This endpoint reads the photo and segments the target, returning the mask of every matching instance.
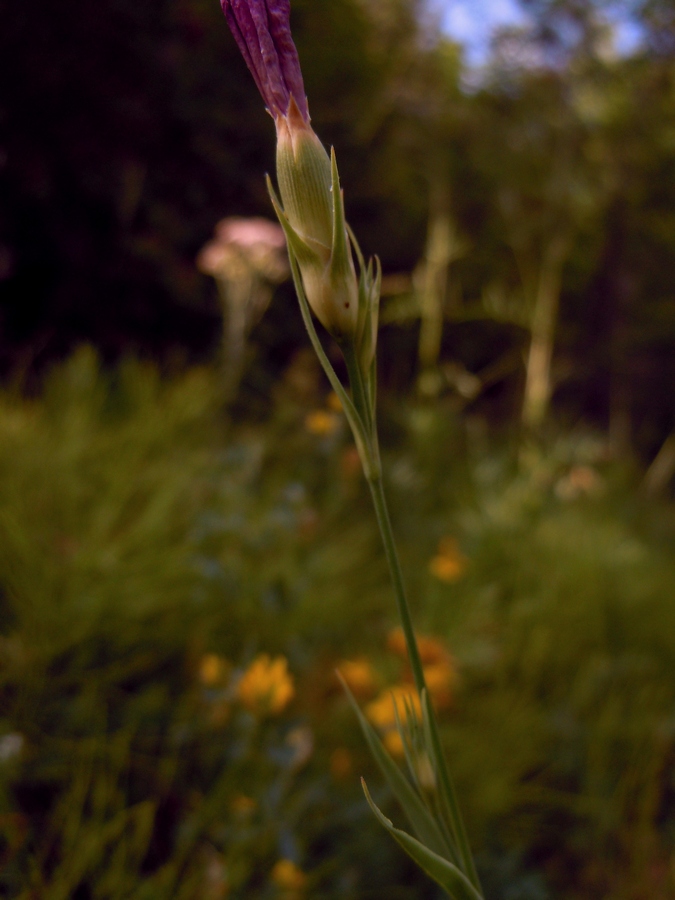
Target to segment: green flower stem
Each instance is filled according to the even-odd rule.
[[[374,432],[374,427],[372,406],[364,380],[355,345],[352,340],[339,343],[345,360],[354,406],[361,416],[372,444],[372,439]]]
[[[361,414],[335,372],[322,346],[313,323],[310,308],[305,293],[297,260],[289,244],[289,259],[294,283],[304,323],[307,329],[310,340],[322,367],[330,383],[340,400],[354,437],[366,477],[377,477],[380,472],[379,454],[377,450],[377,441],[367,431]],[[274,203],[274,194],[268,179],[268,187]]]
[[[387,506],[382,479],[375,414],[375,381],[374,370],[364,374],[355,342],[351,339],[339,341],[346,363],[351,391],[347,391],[339,379],[324,350],[315,329],[309,304],[305,293],[299,265],[288,230],[288,226],[268,178],[270,194],[281,223],[287,233],[290,265],[303,319],[313,347],[331,385],[339,397],[353,433],[371,494],[393,583],[395,597],[404,634],[415,685],[426,712],[429,736],[428,749],[436,774],[445,812],[444,820],[451,831],[464,873],[480,894],[480,887],[467,836],[444,756],[437,722],[426,685],[423,668],[414,632],[399,559]]]
[[[469,843],[453,784],[447,769],[435,713],[430,700],[406,594],[400,562],[395,542],[381,475],[368,479],[377,518],[392,579],[397,606],[406,641],[410,663],[415,685],[422,701],[428,700],[429,725],[433,750],[437,765],[437,775],[442,785],[444,794],[448,801],[448,814],[453,834],[465,873],[475,887],[480,891],[480,885]]]
[[[392,579],[397,606],[406,641],[410,663],[416,688],[420,696],[426,688],[426,684],[421,660],[414,632],[404,585],[402,572],[386,501],[382,477],[378,476],[369,480],[369,485]]]

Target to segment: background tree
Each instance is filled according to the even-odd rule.
[[[348,215],[367,252],[380,253],[386,274],[410,275],[429,252],[430,220],[460,236],[468,251],[428,279],[426,326],[421,330],[384,327],[381,359],[384,390],[406,390],[415,378],[418,350],[481,380],[475,402],[491,421],[514,421],[519,405],[530,424],[544,419],[551,395],[556,412],[605,427],[619,457],[636,449],[649,462],[675,426],[672,385],[675,334],[672,218],[675,205],[675,175],[672,150],[674,71],[669,5],[653,0],[632,7],[643,42],[630,56],[611,51],[613,7],[599,0],[522,0],[530,22],[525,32],[501,35],[486,73],[469,72],[457,47],[440,33],[432,5],[420,0],[336,0],[330,5],[294,0],[294,25],[317,127],[340,151]],[[195,257],[224,215],[270,215],[261,172],[272,168],[270,125],[212,0],[162,0],[158,3],[105,0],[93,6],[74,0],[64,12],[40,0],[29,10],[16,4],[3,8],[0,35],[0,368],[5,378],[30,378],[83,340],[95,344],[108,362],[133,352],[163,361],[209,359],[217,352],[220,313],[213,286],[195,267]],[[303,338],[289,289],[283,287],[255,332],[255,380],[260,398]],[[475,317],[482,298],[502,293],[516,314]],[[439,330],[439,300],[445,293],[451,318]],[[518,356],[526,356],[525,385]]]

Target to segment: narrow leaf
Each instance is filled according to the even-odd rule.
[[[424,690],[422,694],[423,725],[425,733],[425,739],[436,776],[437,782],[437,791],[446,820],[452,832],[453,844],[458,849],[458,863],[466,873],[474,885],[479,886],[479,882],[467,835],[453,783],[446,765],[435,715],[428,692]]]
[[[446,841],[438,825],[422,800],[384,747],[375,730],[365,718],[343,678],[338,671],[339,677],[360,724],[367,743],[376,761],[396,798],[407,816],[413,829],[420,839],[434,851],[441,856],[457,862],[457,856],[452,847]]]
[[[373,801],[368,790],[365,780],[362,777],[361,782],[367,801],[378,820],[420,868],[421,868],[455,900],[483,900],[482,896],[460,870],[452,863],[435,853],[415,838],[403,831],[394,827],[392,822],[382,813]]]
[[[305,242],[297,233],[290,223],[275,192],[270,178],[267,175],[267,186],[271,201],[278,219],[283,229],[290,252],[294,254],[300,265],[307,264],[321,265],[321,261],[319,257]]]
[[[331,268],[337,276],[351,273],[350,256],[350,249],[347,238],[346,223],[344,209],[344,202],[342,192],[340,188],[339,178],[335,153],[331,147],[331,174],[332,182],[331,189],[333,204],[333,209],[331,261]]]
[[[359,244],[353,231],[346,221],[345,224],[351,244],[356,254],[359,265],[360,272],[365,272],[365,264],[364,257]]]

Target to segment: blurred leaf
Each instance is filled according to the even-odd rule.
[[[373,802],[364,779],[361,779],[364,792],[369,805],[379,821],[403,848],[414,861],[455,900],[482,900],[482,896],[471,884],[458,868],[447,860],[439,856],[410,835],[394,827],[390,820],[385,817]]]
[[[357,717],[367,743],[374,757],[394,795],[401,805],[418,837],[434,852],[450,859],[457,861],[456,852],[447,841],[426,805],[386,750],[374,729],[364,716],[350,690],[338,671],[338,675],[352,707]]]

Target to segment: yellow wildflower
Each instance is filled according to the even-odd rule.
[[[260,715],[268,714],[273,715],[280,713],[290,701],[295,694],[293,677],[288,671],[287,661],[284,657],[280,656],[272,660],[268,654],[260,654],[251,664],[242,677],[238,686],[238,696],[242,703],[253,712]]]
[[[200,661],[198,673],[200,682],[206,686],[212,686],[222,682],[229,669],[229,665],[225,659],[214,653],[209,653],[204,655]]]
[[[443,537],[439,543],[438,553],[430,560],[429,571],[438,579],[447,583],[452,583],[460,579],[466,571],[468,561],[459,548],[457,540],[452,537]]]
[[[307,415],[305,419],[305,427],[311,433],[323,437],[332,435],[338,428],[340,424],[340,417],[335,413],[324,410],[315,410]]]
[[[435,775],[428,756],[425,754],[414,756],[413,761],[420,784],[427,789],[432,789],[435,785]],[[397,729],[390,729],[383,737],[383,743],[391,755],[401,759],[405,756],[405,751],[402,737]]]
[[[374,673],[372,667],[367,659],[363,658],[351,660],[344,660],[339,663],[337,668],[342,677],[354,695],[358,697],[366,697],[373,694],[376,686]]]
[[[402,738],[396,727],[389,729],[383,736],[383,741],[384,745],[391,755],[399,758],[403,758],[405,754],[403,742]]]
[[[414,712],[421,718],[421,705],[415,686],[406,684],[399,684],[382,692],[379,696],[366,707],[365,713],[372,723],[381,729],[396,727],[396,710],[402,725],[407,720],[407,707],[411,706]]]
[[[454,659],[443,642],[438,638],[426,635],[420,635],[416,637],[419,652],[429,693],[437,708],[441,709],[447,707],[451,704],[453,693],[457,680],[457,669]],[[401,627],[392,630],[388,635],[387,646],[394,653],[407,659],[407,648]]]
[[[440,664],[450,659],[450,657],[447,649],[440,639],[430,636],[422,635],[417,638],[419,652],[421,660],[424,665],[431,664]]]
[[[425,664],[439,663],[451,658],[443,642],[436,637],[425,635],[416,635],[416,639],[421,661]],[[402,627],[396,627],[389,632],[387,639],[387,646],[390,651],[404,658],[408,657],[407,645]]]
[[[457,671],[452,658],[448,655],[445,660],[424,666],[424,674],[429,694],[436,707],[440,709],[447,708],[452,703],[453,691],[457,681]]]
[[[284,891],[293,892],[301,891],[305,887],[307,879],[306,875],[295,863],[288,859],[280,859],[275,864],[272,870],[271,878],[277,887]]]
[[[390,631],[387,637],[387,646],[389,650],[399,656],[407,657],[407,647],[403,629],[399,626]]]

